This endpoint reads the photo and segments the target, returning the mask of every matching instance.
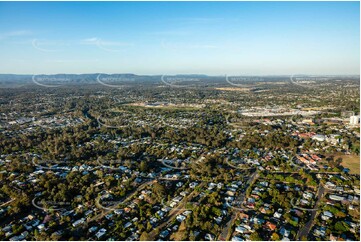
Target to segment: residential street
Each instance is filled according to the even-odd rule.
[[[323,186],[324,185],[320,184],[319,187],[317,195],[317,200],[314,208],[316,209],[311,211],[311,216],[309,220],[305,225],[305,226],[300,229],[296,237],[296,240],[302,240],[300,239],[304,236],[307,237],[315,221],[316,213],[317,215],[319,211],[317,210],[319,206],[320,202],[320,200],[324,197],[326,190]]]
[[[227,241],[231,238],[229,238],[231,235],[231,228],[234,223],[235,219],[237,218],[237,214],[239,211],[238,209],[234,209],[231,218],[223,228],[221,233],[218,239],[223,241]],[[256,170],[250,177],[245,185],[244,192],[241,194],[239,196],[237,200],[241,201],[241,205],[243,205],[244,200],[246,196],[246,191],[249,185],[253,183],[258,177],[258,174]]]

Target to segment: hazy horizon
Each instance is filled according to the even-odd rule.
[[[228,75],[226,74],[212,74],[210,75],[202,73],[173,73],[165,74],[161,73],[149,74],[124,72],[120,73],[92,72],[94,73],[88,72],[90,73],[35,73],[37,74],[31,73],[26,73],[22,74],[14,73],[0,73],[0,75],[20,75],[24,76],[45,75],[94,75],[98,74],[115,75],[126,75],[147,76],[173,76],[177,75],[186,76],[190,76],[195,75],[213,77],[223,77]],[[233,74],[228,76],[253,76],[276,77],[281,76],[288,77],[293,75],[298,76],[326,76],[330,77],[341,76],[360,76],[360,74],[312,74],[299,73],[295,74],[260,74],[262,75],[251,74],[245,75],[247,74]]]

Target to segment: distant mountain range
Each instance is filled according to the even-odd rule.
[[[171,75],[139,75],[128,73],[118,74],[91,73],[93,74],[65,74],[43,75],[34,75],[4,74],[0,74],[0,84],[21,84],[34,83],[34,80],[39,82],[50,83],[71,83],[78,84],[83,83],[94,84],[100,81],[108,83],[117,83],[121,82],[126,83],[161,82],[163,76],[163,81],[177,82],[194,81],[208,82],[212,83],[220,81],[224,82],[225,76],[211,76],[199,74],[191,74],[183,75],[185,74]],[[287,75],[252,76],[244,75],[246,76],[237,76],[243,78],[244,82],[259,82],[286,81],[291,77]],[[330,76],[328,77],[341,79],[344,78],[360,79],[358,75],[348,75],[350,76],[341,75],[339,76]],[[303,75],[306,77],[311,75]]]

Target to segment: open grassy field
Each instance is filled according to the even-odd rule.
[[[246,92],[250,92],[251,90],[251,88],[245,87],[218,87],[214,88],[215,90],[226,91],[231,91]]]
[[[353,174],[360,174],[360,156],[354,155],[340,155],[342,156],[336,156],[335,159],[339,158],[340,157],[344,160],[343,161],[341,164],[343,166],[350,169],[350,173]]]
[[[154,109],[173,110],[178,110],[183,111],[181,110],[187,111],[191,111],[200,109],[204,107],[204,105],[192,104],[171,104],[173,103],[166,105],[149,105],[145,103],[141,103],[141,102],[139,103],[131,103],[125,104],[123,105],[139,108],[149,108]]]

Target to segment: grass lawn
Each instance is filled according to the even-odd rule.
[[[335,160],[340,157],[341,157],[343,161],[341,164],[343,166],[350,169],[350,174],[360,174],[360,157],[356,155],[340,155],[342,156],[337,156],[336,155]]]

